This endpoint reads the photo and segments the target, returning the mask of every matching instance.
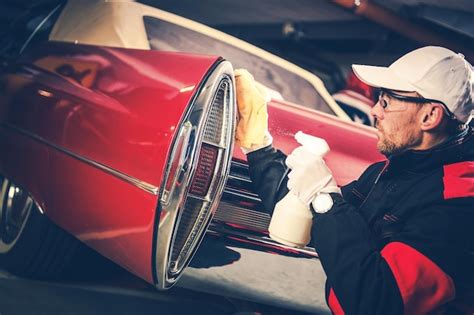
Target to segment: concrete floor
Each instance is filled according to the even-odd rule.
[[[0,269],[0,315],[47,314],[81,315],[88,314],[112,314],[117,315],[128,314],[158,314],[162,315],[173,314],[237,314],[241,315],[254,314],[276,314],[280,315],[297,314],[306,314],[239,300],[231,298],[193,291],[177,287],[167,291],[158,291],[150,285],[109,262],[101,261],[93,264],[69,280],[54,282],[38,281],[19,278]]]
[[[154,293],[142,290],[132,290],[100,285],[79,285],[30,281],[21,279],[11,278],[2,273],[0,279],[0,314],[5,315],[28,314],[147,314],[191,314],[195,313],[208,314],[227,314],[232,313],[231,307],[217,303],[189,298]]]

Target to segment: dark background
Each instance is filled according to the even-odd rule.
[[[285,58],[319,75],[325,82],[329,90],[333,92],[343,87],[346,73],[351,63],[365,63],[377,65],[387,65],[408,51],[428,44],[444,46],[464,54],[472,65],[474,57],[474,1],[470,0],[293,0],[203,0],[199,1],[187,0],[141,0],[140,2],[192,19],[240,38]],[[0,29],[5,32],[12,20],[29,10],[33,10],[36,6],[58,2],[58,0],[2,0],[0,4]]]

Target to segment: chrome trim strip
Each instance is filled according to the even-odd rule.
[[[236,167],[245,168],[243,169],[247,169],[250,167],[247,164],[240,162],[236,160],[232,160],[232,165],[234,165]]]
[[[198,200],[205,202],[209,202],[211,201],[209,197],[207,196],[203,197],[192,194],[188,193],[190,194],[187,194],[187,197],[190,198]]]
[[[232,204],[228,201],[222,201],[219,205],[218,209],[214,217],[214,221],[219,221],[228,224],[236,224],[245,228],[247,227],[251,230],[255,230],[263,232],[267,231],[271,219],[269,215],[256,210],[244,208],[240,206]]]
[[[145,182],[114,169],[92,160],[77,154],[69,150],[59,146],[35,134],[13,125],[8,123],[0,123],[0,127],[1,126],[7,129],[17,132],[35,140],[50,147],[67,155],[87,164],[103,171],[111,175],[153,195],[157,195],[159,188],[146,182]]]
[[[258,195],[252,193],[242,192],[234,188],[229,187],[225,187],[225,188],[224,192],[240,198],[245,198],[245,199],[260,203],[261,201],[261,200],[258,196]]]
[[[225,224],[213,221],[209,229],[208,234],[221,235],[230,236],[234,236],[246,241],[254,243],[256,245],[260,245],[262,249],[269,248],[274,250],[279,249],[283,252],[287,252],[289,251],[295,254],[298,254],[305,257],[311,256],[312,257],[318,257],[318,255],[314,248],[310,247],[298,248],[287,246],[277,242],[270,238],[265,236],[252,235],[246,231],[239,231],[238,229],[226,227]]]
[[[231,174],[228,177],[228,179],[235,180],[243,181],[249,183],[253,182],[249,179],[245,177],[239,175]]]
[[[162,206],[169,206],[170,201],[172,200],[176,190],[179,196],[181,193],[179,188],[181,183],[178,185],[178,180],[183,181],[188,171],[190,160],[194,154],[194,147],[195,129],[189,121],[185,121],[183,124],[176,139],[173,143],[173,149],[169,157],[165,172],[162,191],[160,201]],[[174,174],[169,174],[173,163],[178,163]],[[169,179],[169,176],[173,176],[171,183],[171,187],[167,187]],[[178,152],[175,150],[185,150]]]

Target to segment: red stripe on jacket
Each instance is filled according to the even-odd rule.
[[[335,294],[333,289],[331,287],[328,299],[328,304],[332,312],[332,314],[337,315],[343,315],[345,314]]]
[[[391,269],[396,281],[402,297],[404,305],[404,314],[425,314],[435,310],[439,307],[454,299],[455,295],[455,288],[452,279],[445,273],[433,262],[428,258],[413,248],[405,244],[398,242],[393,242],[386,245],[382,250],[381,254],[388,264]]]
[[[463,197],[474,197],[474,161],[465,161],[444,166],[444,175],[443,179],[444,187],[444,199],[458,198]]]

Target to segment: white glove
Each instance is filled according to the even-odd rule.
[[[309,206],[317,194],[321,192],[328,193],[340,193],[340,190],[330,170],[327,166],[322,157],[311,152],[303,146],[299,146],[287,158],[285,163],[291,170],[288,176],[289,179],[287,183],[287,188],[305,204]]]

